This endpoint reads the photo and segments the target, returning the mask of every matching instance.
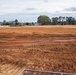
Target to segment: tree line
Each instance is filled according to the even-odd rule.
[[[29,25],[76,25],[76,19],[73,17],[66,17],[68,16],[64,17],[62,16],[56,17],[52,17],[51,20],[48,16],[44,15],[40,15],[37,19],[37,22],[24,22],[26,23],[20,22],[16,19],[13,21],[8,21],[4,20],[3,23],[2,21],[0,25],[7,25],[12,26],[16,26]]]
[[[73,17],[65,17],[61,16],[57,17],[52,17],[51,20],[48,16],[42,15],[41,14],[38,18],[37,22],[41,25],[76,25],[76,19]]]
[[[3,22],[0,22],[0,25],[4,26],[3,25],[13,26],[17,26],[28,25],[34,25],[34,22],[19,22],[18,19],[14,19],[16,20],[10,21],[3,20]]]

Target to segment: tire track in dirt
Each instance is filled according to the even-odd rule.
[[[3,75],[15,75],[19,74],[19,73],[24,67],[27,68],[37,69],[44,70],[57,71],[74,72],[75,74],[76,70],[76,35],[74,34],[19,34],[13,33],[11,34],[7,33],[3,33],[1,34],[0,35],[0,74]]]

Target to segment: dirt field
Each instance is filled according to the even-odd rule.
[[[22,69],[27,68],[43,70],[54,71],[69,72],[76,73],[76,26],[36,26],[32,27],[34,26],[29,27],[31,26],[27,26],[25,27],[14,27],[0,28],[0,75],[18,75]]]

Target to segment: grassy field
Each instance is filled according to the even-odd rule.
[[[69,72],[76,73],[76,26],[71,26],[73,25],[69,26],[68,25],[66,26],[31,26],[15,27],[10,27],[0,28],[0,75],[18,75],[23,68],[37,69],[41,70],[56,71],[65,72]]]

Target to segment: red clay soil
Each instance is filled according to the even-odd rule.
[[[16,75],[24,68],[36,69],[43,70],[63,72],[69,72],[76,73],[76,34],[72,33],[68,34],[61,34],[63,33],[55,34],[49,34],[43,33],[45,34],[40,34],[36,32],[35,34],[33,33],[29,34],[23,33],[24,34],[13,32],[15,33],[8,32],[10,33],[5,32],[7,33],[0,32],[0,75],[6,75],[4,74],[9,75]],[[5,70],[4,72],[3,65],[7,65],[4,68],[7,68],[14,66],[13,71],[10,71],[10,69],[8,69],[8,74],[7,73]],[[14,72],[17,68],[18,69],[17,71],[19,70],[19,72]],[[70,30],[69,28],[68,31]],[[74,32],[76,32],[75,30]],[[8,66],[9,64],[9,67]]]

